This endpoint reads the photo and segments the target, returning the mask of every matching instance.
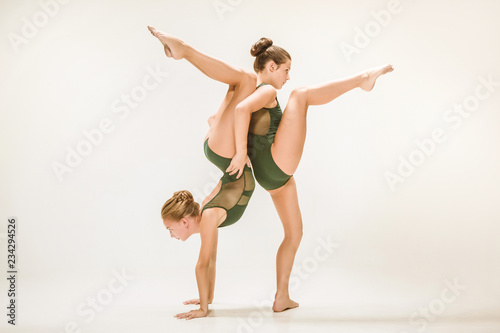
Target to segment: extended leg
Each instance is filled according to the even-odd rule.
[[[164,47],[166,55],[175,59],[185,59],[191,63],[202,72],[209,77],[220,82],[232,85],[238,85],[242,80],[244,75],[256,75],[240,68],[232,66],[220,60],[210,56],[196,49],[190,45],[179,39],[159,31],[152,27],[148,27],[152,34],[160,40]]]
[[[290,175],[294,173],[299,164],[302,154],[306,136],[306,126],[307,110],[310,105],[319,105],[326,104],[345,93],[355,88],[359,87],[369,92],[373,87],[377,78],[381,75],[393,70],[391,65],[387,65],[375,68],[351,77],[293,90],[283,114],[283,116],[275,137],[275,141],[271,149],[273,157],[280,168],[286,173]]]
[[[269,191],[284,228],[284,238],[278,250],[276,260],[277,290],[273,307],[273,311],[278,312],[291,308],[297,307],[299,304],[291,300],[289,296],[289,282],[295,256],[301,241],[302,235],[302,220],[298,200],[295,181],[292,176],[289,181],[280,189]]]

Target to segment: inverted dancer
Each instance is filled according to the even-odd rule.
[[[229,215],[228,209],[209,204],[222,193],[224,177],[232,184],[241,179],[250,184],[251,174],[248,158],[250,156],[257,181],[270,193],[283,225],[285,236],[277,255],[277,289],[273,310],[278,312],[299,306],[289,298],[288,283],[295,255],[302,237],[302,223],[293,174],[299,164],[305,140],[307,110],[309,105],[325,104],[346,92],[358,87],[370,92],[379,76],[393,70],[391,65],[382,66],[345,79],[333,81],[315,86],[295,89],[292,93],[283,116],[276,97],[276,89],[281,89],[288,79],[291,66],[291,56],[283,49],[273,45],[271,40],[263,38],[254,45],[251,52],[256,58],[254,66],[257,75],[229,65],[202,53],[180,40],[149,27],[150,31],[162,42],[167,56],[176,59],[186,59],[206,75],[216,80],[231,85],[225,99],[215,116],[210,119],[211,126],[205,142],[205,150],[207,157],[208,137],[213,150],[225,156],[233,156],[232,160],[226,157],[224,163],[227,167],[218,166],[225,174],[212,193],[203,201],[201,214],[189,191],[179,191],[162,206],[162,219],[174,238],[185,240],[194,233],[200,232],[202,241],[196,273],[200,298],[184,304],[200,304],[200,309],[177,315],[176,317],[189,319],[207,315],[208,304],[213,298],[213,289],[215,278],[215,263],[217,240],[217,227],[223,226]],[[233,94],[239,88],[240,95]],[[236,135],[236,144],[231,138]],[[247,192],[248,200],[252,192]]]
[[[254,191],[255,183],[248,158],[241,177],[236,177],[225,172],[236,152],[234,137],[234,116],[236,106],[255,90],[256,82],[255,74],[227,64],[203,53],[178,39],[158,31],[152,27],[148,27],[152,34],[160,40],[168,57],[178,60],[184,58],[210,78],[229,85],[228,90],[222,103],[217,112],[207,120],[210,127],[204,141],[204,151],[207,159],[219,168],[224,174],[212,192],[204,200],[201,206],[194,201],[192,194],[188,191],[176,191],[171,198],[166,201],[161,210],[161,216],[165,227],[169,230],[171,237],[184,241],[188,239],[192,234],[200,233],[201,245],[198,261],[196,267],[196,276],[199,294],[199,298],[183,302],[186,304],[200,304],[200,309],[178,314],[174,317],[189,319],[206,316],[208,312],[208,304],[212,303],[214,296],[218,234],[218,228],[232,225],[241,218]]]

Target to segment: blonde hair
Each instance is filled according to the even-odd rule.
[[[166,201],[161,210],[161,214],[162,220],[167,218],[171,220],[178,221],[187,216],[195,216],[199,215],[199,204],[195,202],[193,197],[190,192],[185,190],[181,190],[174,193],[172,197]]]

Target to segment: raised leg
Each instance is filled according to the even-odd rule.
[[[148,26],[149,29],[153,35],[158,38],[163,45],[167,57],[171,57],[177,60],[181,59],[185,59],[191,63],[203,73],[214,80],[231,85],[238,85],[243,80],[245,75],[256,75],[237,67],[232,66],[220,60],[210,56],[196,49],[190,45],[179,39],[163,32],[159,31],[152,27]]]
[[[311,105],[320,105],[328,103],[345,93],[355,88],[359,87],[369,92],[373,87],[377,78],[382,75],[393,70],[392,65],[384,65],[347,78],[332,81],[313,86],[299,88],[293,90],[283,114],[283,116],[275,137],[275,141],[271,149],[272,155],[279,167],[287,174],[292,175],[298,167],[302,154],[306,136],[306,123],[308,107]]]
[[[234,112],[237,105],[255,91],[256,83],[256,78],[252,75],[243,75],[237,86],[230,86],[225,98],[220,107],[214,119],[208,135],[209,137],[209,145],[213,150],[214,152],[223,157],[229,158],[233,158],[236,152],[234,126]]]
[[[289,294],[289,282],[295,256],[301,241],[302,235],[302,220],[298,200],[295,180],[292,176],[289,181],[280,189],[269,191],[284,228],[284,238],[278,250],[276,260],[277,290],[273,307],[273,311],[278,312],[299,306],[299,304],[291,300]]]

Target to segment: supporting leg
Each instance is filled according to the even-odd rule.
[[[273,307],[273,311],[278,312],[299,306],[299,304],[291,300],[289,294],[289,282],[295,256],[301,241],[302,235],[302,220],[298,200],[295,179],[292,177],[282,188],[275,190],[269,191],[284,228],[284,238],[277,253],[276,262],[277,290]]]

